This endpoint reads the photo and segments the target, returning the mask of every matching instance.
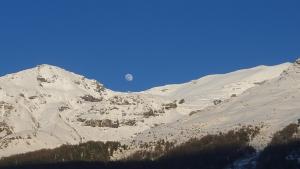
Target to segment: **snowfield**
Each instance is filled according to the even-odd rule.
[[[272,134],[292,122],[296,122],[300,117],[300,63],[296,62],[272,66],[260,66],[249,69],[240,70],[227,74],[211,75],[183,84],[176,84],[153,88],[142,92],[126,93],[116,92],[106,88],[101,83],[51,65],[41,65],[34,68],[0,77],[0,157],[48,148],[54,148],[64,144],[76,144],[89,141],[118,141],[131,147],[127,152],[115,154],[115,159],[121,158],[139,149],[139,144],[162,139],[181,143],[191,138],[230,130],[245,125],[261,126],[261,133],[250,143],[257,149],[263,148],[270,141]]]

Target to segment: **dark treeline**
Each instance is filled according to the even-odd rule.
[[[126,147],[121,145],[119,142],[105,142],[107,143],[99,142],[95,142],[89,141],[91,142],[84,143],[77,145],[64,145],[60,147],[53,149],[45,149],[27,153],[23,154],[15,155],[8,157],[0,159],[0,167],[11,166],[16,166],[36,164],[55,163],[67,162],[78,161],[97,161],[106,162],[110,160],[110,158],[114,152],[119,149],[125,149]]]
[[[299,137],[295,137],[296,134],[299,134],[299,125],[297,124],[290,124],[280,131],[274,134],[274,136],[272,140],[268,146],[262,151],[258,159],[257,164],[257,169],[299,169],[300,167],[300,141]]]
[[[140,152],[125,160],[110,162],[109,158],[112,152],[108,151],[112,145],[101,147],[101,150],[104,150],[107,156],[103,156],[96,161],[94,156],[93,158],[86,156],[84,160],[77,159],[64,162],[60,160],[52,161],[44,161],[39,163],[31,157],[32,163],[24,163],[14,164],[15,160],[21,161],[22,158],[26,156],[27,153],[22,156],[18,155],[1,160],[0,159],[0,164],[6,164],[10,163],[9,167],[5,167],[3,168],[16,169],[80,169],[223,169],[232,165],[237,160],[255,153],[255,149],[249,146],[249,141],[259,133],[259,128],[248,127],[244,127],[236,131],[233,130],[226,133],[221,133],[214,135],[208,135],[199,139],[192,139],[185,143],[162,152],[158,150],[164,154],[160,154],[154,151],[150,152]],[[298,155],[300,155],[300,141],[294,136],[298,131],[298,125],[294,124],[291,124],[275,134],[271,142],[260,154],[261,154],[257,160],[257,169],[293,169],[300,168],[299,164],[297,162]],[[109,143],[117,147],[123,147],[118,143]],[[88,149],[93,149],[90,145]],[[80,146],[84,147],[84,143]],[[116,148],[111,151],[114,151],[118,148]],[[88,144],[95,144],[91,142]],[[96,149],[100,150],[98,146]],[[98,160],[102,158],[105,160]]]
[[[192,139],[182,145],[169,149],[162,153],[160,149],[155,149],[155,151],[139,154],[140,156],[133,155],[134,158],[130,157],[125,160],[114,162],[109,162],[109,159],[113,152],[122,146],[119,143],[113,142],[104,143],[100,142],[90,142],[78,145],[69,145],[60,147],[53,150],[44,150],[13,156],[0,160],[0,165],[7,168],[88,168],[103,168],[111,169],[120,168],[125,169],[129,168],[146,169],[158,169],[162,168],[166,169],[199,168],[206,169],[223,168],[242,156],[255,152],[255,150],[248,145],[249,141],[258,133],[259,129],[250,127],[244,127],[237,131],[232,130],[227,133],[222,133],[215,135],[208,135],[200,139]],[[167,142],[159,142],[167,145],[170,144]],[[150,156],[140,157],[145,155],[145,154]],[[159,150],[160,154],[156,152],[154,152]],[[157,160],[150,160],[154,158]]]

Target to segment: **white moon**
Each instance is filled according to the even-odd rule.
[[[131,81],[133,81],[133,75],[128,73],[128,74],[125,75],[125,79],[130,82]]]

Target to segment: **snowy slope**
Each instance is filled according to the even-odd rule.
[[[184,99],[185,103],[181,107],[189,109],[184,114],[190,113],[191,109],[197,110],[201,110],[214,105],[214,100],[226,100],[232,97],[238,96],[248,89],[259,85],[271,79],[275,78],[279,76],[283,70],[287,69],[290,65],[290,63],[285,63],[280,65],[274,66],[259,66],[254,68],[241,70],[226,74],[215,75],[211,75],[203,77],[199,79],[183,84],[168,85],[166,86],[153,88],[144,92],[153,95],[160,96],[167,99],[172,100],[179,100]]]
[[[145,93],[167,97],[167,98],[178,99],[184,98],[190,104],[194,104],[198,105],[203,103],[210,99],[214,99],[218,98],[220,99],[229,97],[233,94],[239,95],[240,94],[249,88],[253,87],[260,83],[273,78],[278,77],[278,75],[290,65],[290,63],[286,63],[276,66],[260,66],[250,69],[246,69],[226,74],[214,75],[210,75],[184,84],[170,85],[159,87],[154,88],[147,91]]]
[[[209,134],[215,134],[221,131],[225,132],[229,130],[238,128],[242,125],[246,126],[249,125],[262,127],[259,135],[251,143],[256,149],[261,149],[269,143],[273,134],[281,129],[291,123],[297,123],[297,120],[300,119],[300,108],[299,104],[300,100],[300,64],[299,60],[293,64],[292,64],[277,77],[268,81],[267,81],[245,91],[237,97],[230,98],[219,104],[196,112],[190,116],[186,116],[178,121],[157,127],[142,133],[135,138],[135,140],[146,142],[154,139],[158,140],[166,137],[169,140],[183,142],[192,137],[200,137]]]
[[[164,138],[175,139],[184,141],[193,135],[231,128],[239,123],[259,123],[264,120],[269,120],[269,123],[280,121],[274,128],[286,124],[279,119],[284,117],[279,113],[285,110],[289,110],[289,103],[295,104],[288,112],[290,116],[287,121],[293,120],[297,116],[292,114],[297,107],[293,100],[297,86],[295,81],[298,77],[296,64],[285,63],[277,66],[259,66],[254,68],[242,70],[222,75],[211,75],[184,84],[172,85],[154,88],[143,92],[131,93],[114,92],[104,87],[101,83],[50,65],[42,65],[16,73],[7,75],[0,78],[0,157],[46,148],[53,148],[65,144],[75,144],[91,140],[106,141],[120,141],[127,144],[131,144],[133,140],[149,141],[159,137]],[[288,98],[280,108],[276,100],[282,97]],[[270,109],[277,106],[276,111],[272,109],[275,114],[270,114]],[[181,137],[181,130],[185,131],[185,137]],[[287,88],[290,84],[295,84],[292,89]],[[189,113],[193,111],[197,112],[190,117]],[[263,100],[254,99],[258,96]],[[285,69],[288,74],[282,73]],[[149,131],[153,133],[150,137]],[[169,137],[170,133],[174,136]]]
[[[102,141],[128,139],[136,133],[148,128],[152,125],[152,119],[147,117],[147,112],[150,116],[154,116],[160,121],[168,121],[168,119],[160,119],[167,114],[163,112],[162,101],[158,98],[147,96],[133,94],[113,92],[94,80],[89,80],[83,77],[54,66],[46,65],[42,65],[35,68],[2,77],[0,83],[1,88],[0,92],[1,102],[0,100],[1,114],[0,121],[1,126],[0,131],[0,156],[3,156],[45,148],[52,148],[64,144],[75,144],[91,140],[100,140]]]

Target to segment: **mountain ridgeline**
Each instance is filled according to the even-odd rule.
[[[207,76],[182,84],[174,84],[153,88],[145,91],[128,93],[116,92],[106,88],[103,84],[57,67],[49,65],[41,65],[34,68],[0,77],[0,166],[10,168],[140,168],[191,168],[230,169],[295,168],[299,167],[300,158],[298,133],[300,114],[300,108],[298,104],[300,100],[300,59],[293,63],[286,63],[274,66],[260,66],[224,74]]]

